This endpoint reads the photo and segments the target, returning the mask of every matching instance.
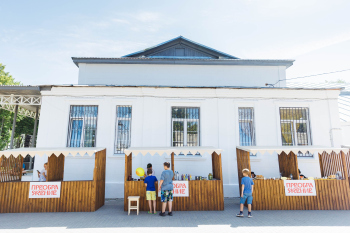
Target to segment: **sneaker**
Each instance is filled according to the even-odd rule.
[[[167,215],[164,213],[166,212],[162,213],[163,212],[159,213],[159,216],[163,216],[163,217]]]
[[[244,217],[243,213],[240,213],[235,216],[237,217]]]
[[[248,218],[252,218],[253,217],[251,213],[248,213]]]
[[[173,216],[173,213],[171,212],[168,213],[169,216]]]

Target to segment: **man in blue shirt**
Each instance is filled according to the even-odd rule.
[[[170,170],[170,163],[165,161],[164,166],[164,171],[162,172],[160,181],[158,191],[161,191],[161,195],[162,209],[161,213],[158,215],[162,216],[166,216],[165,211],[167,203],[168,203],[168,215],[170,216],[174,215],[172,213],[173,190],[173,178],[174,174],[172,170]]]
[[[247,200],[248,208],[248,218],[250,218],[252,217],[251,210],[251,206],[253,198],[252,194],[253,194],[254,183],[252,179],[249,176],[248,178],[249,173],[249,169],[243,169],[242,174],[243,172],[243,177],[241,180],[242,189],[241,187],[240,209],[240,213],[235,216],[240,217],[244,217],[243,212],[244,204]]]
[[[147,176],[144,181],[146,188],[146,200],[148,201],[150,210],[150,211],[147,213],[152,214],[152,203],[151,203],[153,200],[153,204],[154,214],[156,214],[156,192],[155,183],[157,180],[157,178],[156,177],[152,175],[152,169],[148,169],[147,172]]]

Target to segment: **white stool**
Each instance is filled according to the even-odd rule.
[[[130,210],[135,209],[137,210],[137,216],[139,213],[139,202],[140,196],[129,196],[128,199],[128,215],[130,215]],[[137,205],[135,206],[131,206],[131,201],[136,201],[137,203]]]

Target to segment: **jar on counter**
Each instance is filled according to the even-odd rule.
[[[210,180],[214,179],[213,178],[213,177],[212,173],[209,173],[208,178]]]

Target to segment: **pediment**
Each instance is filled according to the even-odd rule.
[[[146,49],[141,51],[124,56],[125,57],[139,57],[160,58],[187,58],[210,59],[222,59],[220,58],[229,59],[238,59],[238,58],[197,43],[180,36],[178,37],[160,44]]]

